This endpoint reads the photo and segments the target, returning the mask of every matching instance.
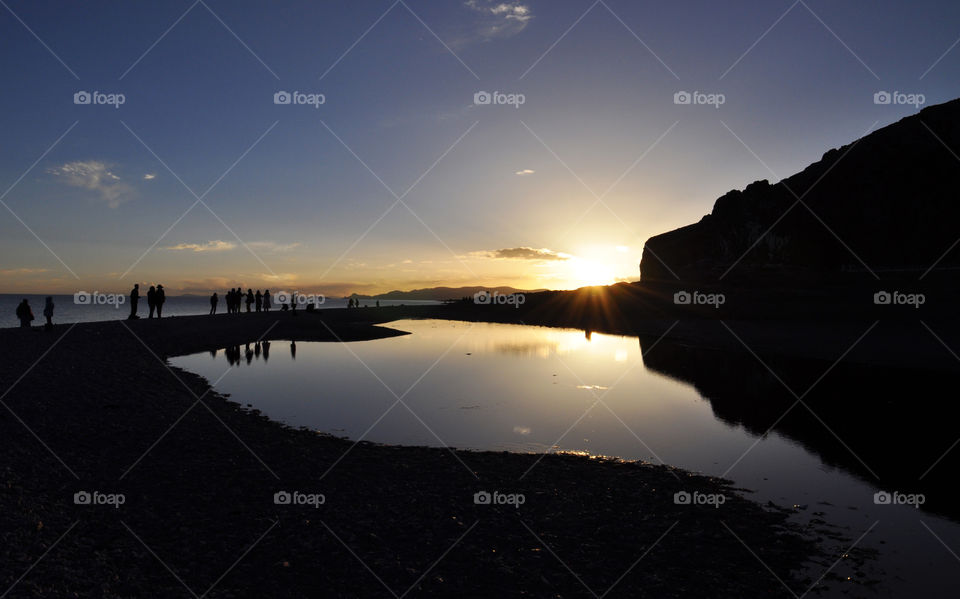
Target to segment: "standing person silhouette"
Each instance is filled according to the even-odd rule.
[[[165,300],[165,294],[164,290],[163,285],[159,284],[158,283],[156,293],[156,307],[158,320],[162,315],[162,311]]]
[[[259,313],[262,311],[263,296],[260,290],[258,289],[255,295],[255,311]]]
[[[265,312],[268,312],[272,306],[271,301],[271,295],[268,288],[263,295],[263,308]]]
[[[249,313],[251,312],[251,305],[255,302],[255,298],[252,289],[248,289],[246,297],[246,312]]]
[[[35,319],[27,299],[23,299],[16,309],[16,315],[20,321],[20,328],[30,328],[30,322]]]
[[[135,284],[129,295],[130,302],[131,306],[131,311],[128,319],[138,319],[139,317],[137,314],[138,309],[139,293],[139,284]]]
[[[210,306],[211,306],[209,314],[212,315],[216,314],[217,307],[219,300],[218,296],[215,291],[210,298]]]
[[[146,295],[149,312],[148,319],[153,319],[154,313],[156,306],[156,290],[154,286],[150,286]]]
[[[52,296],[47,296],[45,300],[45,306],[43,312],[46,319],[45,330],[52,330],[53,326],[52,319],[54,312],[54,304]]]

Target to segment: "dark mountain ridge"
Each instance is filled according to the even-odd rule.
[[[855,271],[915,271],[919,277],[936,263],[937,271],[960,267],[960,253],[954,245],[960,237],[960,99],[925,109],[840,148],[826,152],[821,160],[774,185],[763,179],[717,198],[712,211],[698,222],[648,239],[640,266],[643,280],[680,280],[756,279],[762,275],[813,276]]]

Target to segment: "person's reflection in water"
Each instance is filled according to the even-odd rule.
[[[295,341],[291,341],[291,345],[290,349],[291,353],[291,357],[295,360],[296,356],[296,346]]]
[[[248,342],[245,347],[245,353],[246,361],[248,365],[251,364],[254,354],[253,350],[250,348],[250,344]]]
[[[217,350],[215,349],[213,349],[209,352],[212,358],[216,358],[217,354]]]
[[[264,341],[263,344],[263,357],[265,364],[268,360],[269,356],[270,342],[268,341]]]
[[[585,332],[585,337],[588,342],[591,341],[592,332],[590,329],[586,329]]]
[[[261,354],[261,346],[259,341],[255,342],[254,351],[256,357],[258,360]]]

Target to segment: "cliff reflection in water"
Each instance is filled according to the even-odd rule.
[[[763,436],[773,431],[802,445],[828,465],[849,472],[878,489],[925,494],[927,501],[923,508],[960,518],[960,507],[950,500],[953,474],[960,463],[960,451],[950,451],[957,440],[957,425],[952,416],[951,399],[943,394],[955,384],[949,374],[896,368],[781,357],[700,348],[642,336],[639,344],[643,353],[656,342],[656,350],[643,354],[646,368],[693,386],[710,403],[715,417],[732,426],[741,426],[754,435]]]

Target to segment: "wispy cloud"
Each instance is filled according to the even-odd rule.
[[[482,39],[490,39],[508,37],[518,34],[525,28],[533,16],[529,6],[515,0],[506,2],[494,0],[467,0],[464,5],[479,14],[478,33]]]
[[[37,274],[49,272],[49,269],[41,268],[16,268],[14,269],[0,269],[0,275],[7,276],[20,275]]]
[[[530,175],[535,173],[535,171],[531,169],[524,169],[522,170],[516,171],[515,174],[519,176],[523,176]]]
[[[494,250],[488,250],[471,253],[474,256],[484,258],[522,260],[547,261],[558,261],[567,260],[573,257],[568,254],[563,253],[544,248],[539,249],[523,246],[525,247],[506,248]]]
[[[152,180],[156,178],[156,174],[154,173],[148,173],[143,175],[143,179],[146,180]]]
[[[232,242],[217,240],[214,240],[203,243],[181,243],[176,245],[163,247],[163,249],[177,251],[191,251],[195,252],[220,251],[226,251],[236,248],[236,244]]]
[[[48,168],[47,172],[53,175],[68,185],[98,192],[102,200],[106,202],[109,207],[116,208],[122,203],[132,198],[134,190],[131,186],[121,181],[119,177],[111,171],[110,165],[100,161],[92,160],[88,161],[75,161]]]
[[[300,242],[296,242],[287,244],[281,244],[271,241],[258,241],[254,242],[251,242],[247,244],[250,248],[268,252],[288,252],[301,246]]]

